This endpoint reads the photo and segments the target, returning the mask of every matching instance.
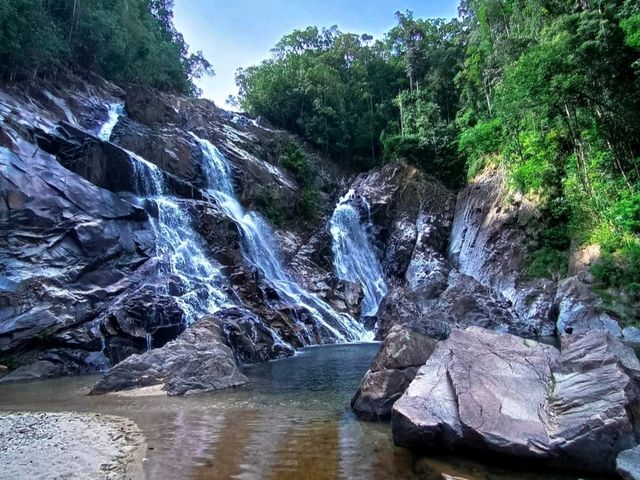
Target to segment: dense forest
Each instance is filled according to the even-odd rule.
[[[632,302],[640,299],[640,116],[640,3],[636,0],[465,0],[459,5],[460,18],[449,21],[416,19],[410,12],[397,12],[397,24],[382,40],[340,32],[337,28],[297,30],[283,38],[272,50],[272,57],[258,65],[238,71],[239,102],[244,109],[298,133],[341,162],[363,169],[403,157],[456,188],[491,165],[506,170],[512,189],[540,200],[544,213],[539,245],[529,257],[529,276],[559,278],[566,274],[570,249],[589,244],[600,244],[604,259],[593,271],[602,289],[621,289]]]
[[[55,75],[62,68],[70,68],[80,71],[92,71],[118,83],[136,83],[148,85],[166,91],[190,95],[199,93],[193,80],[214,71],[201,53],[190,54],[185,39],[173,26],[173,0],[0,0],[0,79],[15,80]]]

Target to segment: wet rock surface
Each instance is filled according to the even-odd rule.
[[[556,296],[556,301],[558,308],[557,330],[560,335],[581,331],[598,330],[606,331],[617,337],[622,337],[622,331],[617,320],[607,313],[598,309],[599,302],[596,294],[592,292],[590,286],[585,280],[588,280],[588,274],[563,279],[558,285]]]
[[[395,443],[413,448],[433,447],[477,450],[542,462],[557,467],[607,474],[614,471],[617,454],[638,444],[635,412],[640,406],[638,379],[640,364],[634,352],[608,333],[597,331],[563,337],[561,349],[511,335],[492,332],[476,327],[454,331],[448,339],[440,343],[404,394],[393,406],[392,425]]]
[[[134,86],[124,91],[98,78],[84,79],[70,75],[51,83],[0,90],[0,161],[0,229],[8,234],[0,247],[0,359],[18,367],[5,381],[16,381],[99,371],[151,348],[161,348],[182,333],[193,314],[186,298],[206,295],[203,281],[190,282],[173,273],[175,266],[161,254],[168,246],[159,245],[158,226],[166,212],[160,210],[154,199],[140,199],[141,195],[158,194],[154,179],[140,178],[141,171],[157,166],[163,192],[184,215],[178,228],[193,229],[192,236],[201,236],[203,254],[221,269],[220,295],[228,299],[225,308],[235,305],[222,320],[225,334],[222,339],[232,345],[238,362],[256,362],[292,354],[292,347],[336,341],[334,332],[318,327],[303,306],[288,304],[244,257],[241,231],[206,191],[203,151],[192,131],[210,140],[229,158],[234,185],[246,207],[256,206],[265,184],[272,188],[290,215],[301,190],[296,180],[278,165],[281,150],[300,141],[288,133],[263,127],[245,117],[218,109],[209,101],[177,97]],[[301,275],[308,284],[317,285],[320,296],[339,310],[358,314],[358,289],[339,285],[332,276],[330,258],[320,270],[312,260]],[[333,197],[329,194],[341,173],[330,163],[302,147],[314,168],[317,187],[322,190],[318,209],[326,215],[332,207]],[[317,225],[282,232],[287,264],[299,252]],[[97,134],[109,118],[115,126],[107,141],[100,140]],[[115,104],[124,105],[125,117],[110,118]],[[320,275],[328,281],[315,283],[314,275]],[[142,157],[150,166],[142,165],[135,155]]]
[[[640,480],[640,446],[638,446],[620,453],[617,458],[616,463],[616,469],[619,475],[625,480]]]
[[[91,389],[91,394],[100,394],[146,387],[159,386],[170,395],[180,395],[217,390],[241,385],[249,381],[239,370],[232,352],[222,341],[222,333],[217,321],[212,318],[203,318],[181,334],[179,338],[167,344],[161,348],[150,350],[142,354],[130,356],[108,371],[102,379]]]
[[[437,345],[435,341],[419,332],[404,326],[394,326],[386,337],[384,343],[362,381],[351,402],[352,409],[361,417],[367,419],[386,418],[390,416],[392,407],[395,402],[404,392],[415,376],[416,372],[427,360]]]

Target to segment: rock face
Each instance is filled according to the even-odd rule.
[[[636,413],[640,407],[640,390],[638,384],[640,363],[632,350],[607,333],[598,330],[564,337],[561,350],[508,334],[501,334],[470,326],[466,331],[455,330],[447,340],[440,343],[404,394],[393,406],[392,426],[395,443],[414,448],[438,447],[470,449],[543,462],[552,466],[605,474],[615,472],[615,459],[620,452],[638,444]]]
[[[589,275],[586,274],[568,278],[559,283],[556,295],[556,302],[558,306],[558,315],[557,326],[559,334],[571,333],[580,331],[599,330],[607,331],[617,337],[622,337],[622,331],[616,319],[610,315],[597,309],[598,300],[596,296],[591,290],[588,284],[583,279]]]
[[[591,246],[573,255],[569,267],[570,278],[558,282],[547,279],[527,280],[524,273],[528,254],[537,248],[541,229],[540,219],[541,213],[536,203],[519,194],[508,191],[504,171],[490,168],[473,180],[458,196],[448,252],[448,256],[453,266],[461,272],[474,278],[511,302],[513,312],[523,321],[530,325],[532,331],[540,336],[561,335],[569,331],[604,330],[622,338],[622,332],[617,319],[610,314],[599,310],[597,297],[591,291],[588,268],[599,256],[598,246]]]
[[[509,199],[503,171],[489,169],[472,181],[458,196],[448,253],[453,265],[463,273],[488,286],[511,302],[515,313],[542,336],[553,335],[555,327],[554,309],[555,283],[549,280],[528,281],[524,279],[524,270],[527,253],[537,246],[540,212],[535,204],[521,196],[516,195]]]
[[[437,342],[417,331],[412,330],[404,326],[393,326],[386,338],[384,344],[367,372],[351,402],[352,409],[360,416],[366,419],[385,418],[391,414],[391,409],[394,403],[404,392],[415,376],[416,372],[427,360],[435,348]]]
[[[148,351],[141,355],[132,355],[112,368],[92,389],[91,394],[102,394],[112,392],[159,385],[170,395],[180,395],[211,391],[238,386],[249,382],[237,366],[231,349],[222,343],[222,332],[214,318],[203,318],[184,332],[180,337],[161,348]]]
[[[237,362],[257,362],[293,354],[293,347],[336,341],[332,332],[315,327],[307,308],[284,300],[259,270],[245,259],[240,229],[207,190],[206,166],[201,143],[190,132],[210,141],[226,156],[235,190],[244,208],[264,207],[264,190],[281,203],[288,228],[273,238],[284,245],[284,265],[295,271],[293,259],[315,235],[323,246],[322,224],[292,224],[290,218],[302,190],[294,176],[278,166],[280,153],[291,144],[299,145],[313,169],[319,194],[318,209],[325,216],[331,211],[341,173],[332,163],[311,152],[292,135],[261,126],[246,117],[218,109],[212,102],[161,94],[147,88],[132,87],[124,91],[100,79],[87,80],[70,75],[55,82],[0,88],[0,231],[6,232],[0,245],[0,362],[21,366],[4,378],[4,382],[100,371],[150,349],[158,349],[176,339],[198,317],[219,309],[220,342],[229,345]],[[322,276],[321,297],[342,312],[357,313],[360,297],[355,288],[335,282],[324,250],[324,264],[309,261],[301,275],[310,285]],[[117,105],[125,105],[126,116],[118,118],[107,142],[98,135]],[[219,298],[214,308],[194,309],[194,303],[212,301],[212,284]],[[189,245],[197,245],[198,257],[189,253]],[[185,266],[192,270],[190,279],[179,269]],[[182,231],[180,239],[169,234]]]

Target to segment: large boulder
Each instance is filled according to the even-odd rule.
[[[404,326],[394,326],[388,334],[383,345],[359,386],[351,402],[352,409],[360,416],[367,419],[384,418],[390,416],[393,404],[404,392],[415,376],[416,372],[427,360],[435,348],[437,342],[419,332]]]
[[[216,320],[211,318],[203,318],[182,333],[180,337],[161,348],[150,350],[140,355],[132,355],[109,370],[93,388],[91,394],[99,394],[155,386],[159,386],[169,395],[180,395],[211,391],[238,386],[249,382],[237,366],[231,349],[222,343],[222,333]]]
[[[406,287],[395,287],[383,302],[380,311],[380,332],[384,335],[394,324],[410,326],[421,331],[426,335],[435,339],[446,339],[454,329],[463,329],[470,326],[476,326],[500,332],[506,332],[527,337],[536,337],[540,332],[513,312],[510,302],[496,292],[469,276],[454,270],[447,275],[445,282],[446,288],[439,296],[433,298],[428,293],[423,295],[418,291],[411,291]]]
[[[403,395],[392,408],[392,427],[394,439],[398,445],[415,448],[431,447],[485,451],[544,463],[555,467],[607,474],[615,472],[615,459],[621,451],[634,447],[638,442],[640,398],[638,383],[640,363],[632,350],[606,332],[596,331],[563,337],[561,352],[552,346],[471,326],[464,331],[456,329],[446,341],[441,342]]]
[[[510,302],[487,286],[483,285],[472,277],[453,270],[448,277],[448,284],[445,290],[419,320],[419,322],[434,331],[440,331],[442,323],[446,325],[446,337],[453,329],[463,329],[470,326],[476,326],[499,332],[506,332],[526,337],[538,336],[539,332],[513,312]]]
[[[589,280],[589,273],[565,279],[559,283],[556,295],[556,302],[558,311],[557,332],[561,335],[580,331],[599,330],[607,331],[617,337],[622,337],[623,333],[617,319],[605,312],[598,309],[599,300],[585,280]]]
[[[294,354],[293,348],[282,340],[276,331],[270,328],[262,318],[245,309],[234,307],[223,309],[213,315],[218,321],[222,327],[224,342],[231,347],[239,363],[257,363],[290,356]]]

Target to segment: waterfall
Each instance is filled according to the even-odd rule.
[[[159,168],[133,152],[123,149],[130,157],[135,183],[134,192],[143,204],[148,202],[154,205],[157,212],[157,218],[151,216],[150,221],[155,238],[156,257],[160,266],[159,273],[159,285],[155,288],[158,294],[171,295],[179,305],[184,315],[184,321],[188,325],[203,315],[213,313],[230,302],[223,290],[224,277],[221,270],[210,261],[205,252],[199,235],[193,230],[189,214],[177,199],[167,193],[163,175]],[[121,104],[110,106],[108,122],[100,129],[100,138],[108,139],[123,110]],[[170,290],[168,284],[171,279],[178,279],[179,286]]]
[[[181,293],[172,295],[181,307],[188,325],[204,314],[213,313],[229,302],[222,289],[223,273],[207,257],[198,234],[192,229],[190,217],[178,200],[167,194],[162,174],[158,167],[132,152],[128,152],[131,158],[136,182],[136,193],[146,201],[153,202],[158,210],[157,218],[151,218],[151,223],[156,239],[156,254],[162,266],[161,274],[165,280],[176,276],[182,285]],[[161,293],[169,294],[167,287],[161,287]]]
[[[332,236],[332,248],[334,256],[334,265],[338,278],[361,285],[364,293],[361,310],[361,316],[372,316],[377,313],[380,303],[387,292],[387,288],[380,263],[376,256],[368,236],[367,229],[361,220],[360,213],[353,203],[355,195],[354,191],[350,190],[339,201],[330,220],[330,232]],[[369,206],[365,198],[359,197],[368,213],[369,215]]]
[[[235,195],[231,180],[229,163],[222,153],[211,143],[192,134],[201,146],[204,158],[204,173],[206,178],[208,192],[217,202],[229,218],[233,220],[242,232],[243,257],[252,265],[256,267],[287,303],[301,307],[310,313],[317,324],[329,331],[335,340],[342,341],[364,340],[370,336],[361,324],[348,315],[339,313],[326,303],[300,286],[286,270],[280,260],[278,248],[273,240],[274,236],[269,225],[255,212],[246,212],[240,204]]]
[[[109,107],[107,120],[98,131],[98,136],[101,140],[105,141],[109,141],[113,130],[119,119],[124,113],[124,105],[119,103],[115,103],[110,105]]]

